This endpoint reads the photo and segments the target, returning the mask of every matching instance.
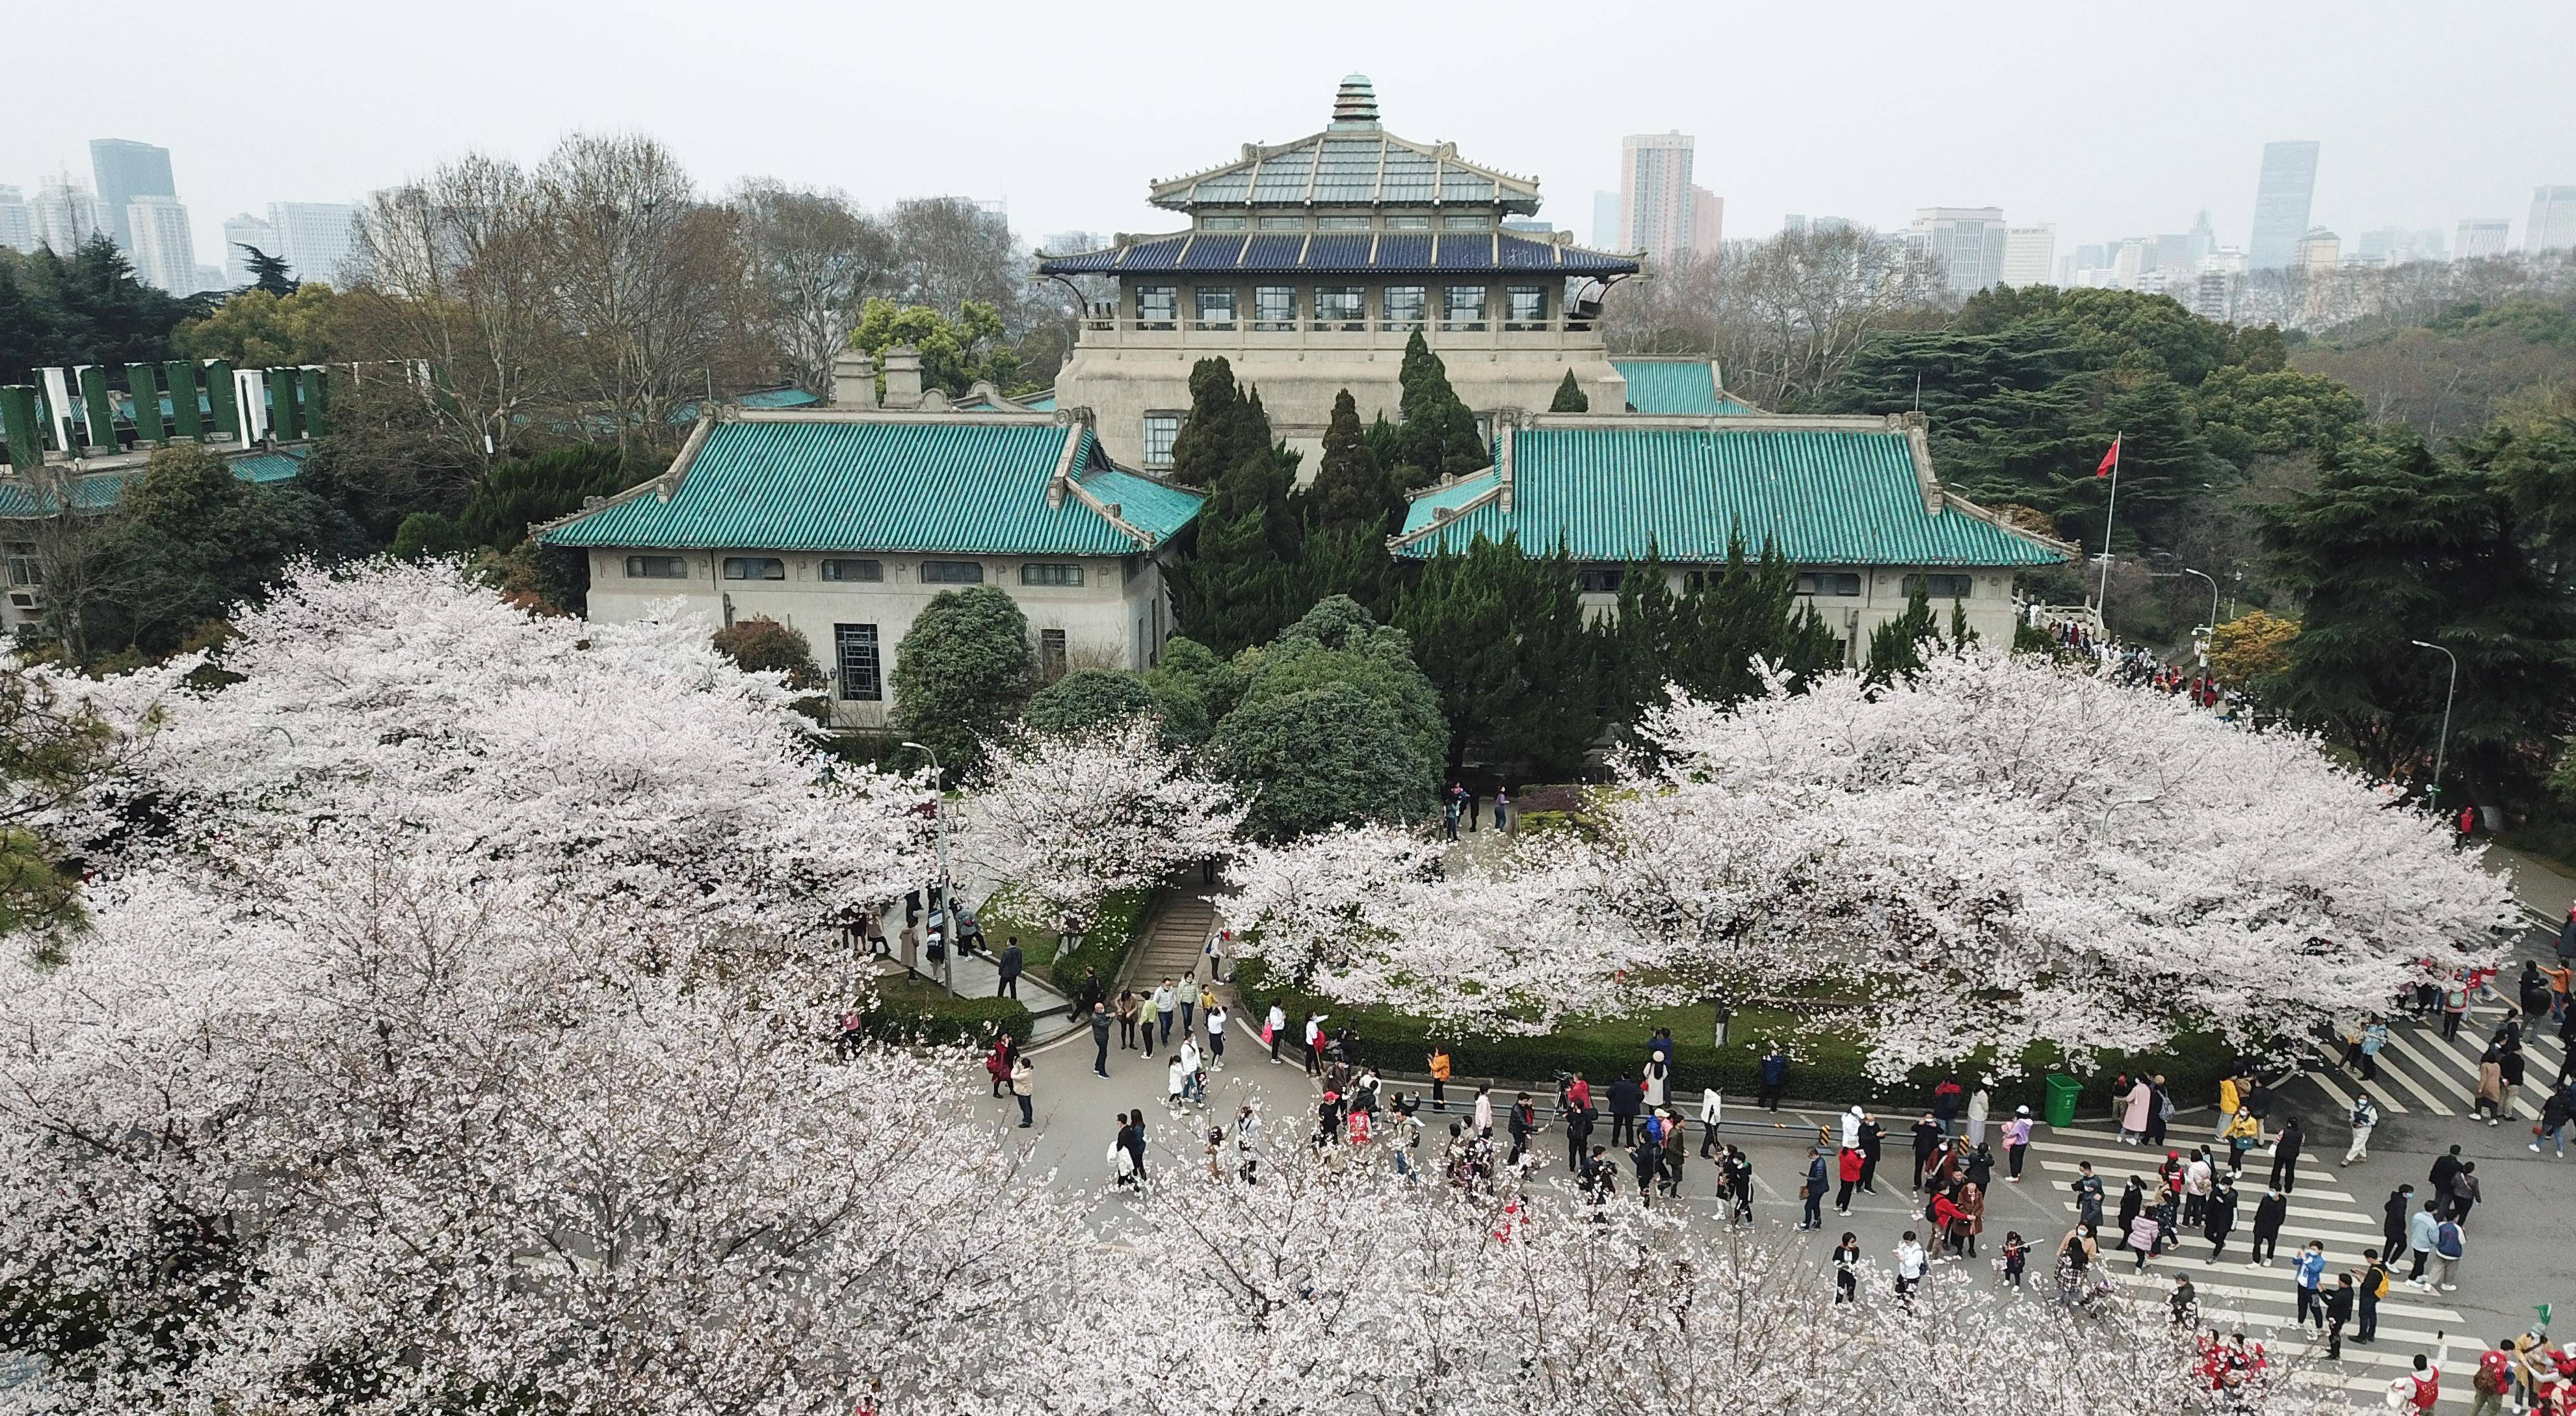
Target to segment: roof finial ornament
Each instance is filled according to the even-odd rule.
[[[1343,78],[1337,91],[1330,129],[1338,131],[1375,130],[1380,126],[1378,108],[1370,80],[1364,74],[1352,73]]]

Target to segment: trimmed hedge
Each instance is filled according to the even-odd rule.
[[[1103,902],[1097,919],[1083,936],[1080,946],[1068,951],[1058,947],[1048,973],[1057,990],[1069,998],[1076,998],[1086,968],[1096,969],[1103,986],[1113,994],[1124,964],[1145,932],[1157,894],[1153,889],[1116,893]]]
[[[963,1044],[984,1048],[1003,1032],[1024,1041],[1032,1036],[1035,1024],[1031,1012],[1015,998],[956,997],[933,987],[907,981],[884,984],[875,1005],[866,1016],[864,1029],[869,1036],[898,1043]]]
[[[1730,1098],[1758,1093],[1760,1057],[1775,1040],[1793,1057],[1785,1091],[1798,1099],[1897,1110],[1927,1109],[1933,1087],[1951,1072],[1920,1068],[1899,1083],[1881,1082],[1864,1073],[1862,1053],[1851,1040],[1829,1033],[1800,1032],[1806,1020],[1787,1013],[1739,1008],[1730,1022],[1730,1046],[1713,1049],[1714,1012],[1703,1006],[1657,1011],[1629,1019],[1569,1027],[1550,1035],[1446,1038],[1458,1079],[1492,1078],[1530,1086],[1539,1095],[1553,1095],[1555,1071],[1581,1072],[1598,1083],[1642,1068],[1654,1028],[1671,1027],[1676,1043],[1671,1095],[1688,1099],[1711,1085]],[[1382,1008],[1348,1006],[1270,983],[1257,961],[1240,963],[1236,980],[1250,1016],[1258,1016],[1275,999],[1297,1027],[1311,1009],[1357,1028],[1357,1056],[1383,1072],[1422,1075],[1433,1038],[1428,1021]],[[2163,1073],[2179,1105],[2211,1100],[2236,1056],[2214,1040],[2186,1036],[2169,1052],[2131,1057],[2105,1053],[2096,1072],[2086,1077],[2081,1105],[2088,1112],[2108,1112],[2113,1076],[2121,1071]],[[1990,1086],[1994,1114],[2007,1115],[2015,1105],[2029,1105],[2039,1115],[2054,1054],[2033,1050],[2022,1076]]]

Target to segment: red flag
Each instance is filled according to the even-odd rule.
[[[2115,440],[2097,467],[2095,476],[2098,478],[2110,475],[2117,467],[2120,453],[2120,437],[2115,436]]]

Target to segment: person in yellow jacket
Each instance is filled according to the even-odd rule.
[[[1430,1077],[1434,1112],[1445,1112],[1445,1090],[1452,1073],[1452,1059],[1444,1044],[1435,1042],[1427,1060]]]
[[[2262,1131],[2261,1122],[2241,1106],[2234,1113],[2223,1134],[2229,1148],[2229,1162],[2231,1169],[2242,1169],[2244,1155],[2260,1143]]]
[[[2235,1076],[2223,1077],[2219,1086],[2218,1101],[2218,1122],[2213,1134],[2213,1139],[2224,1139],[2232,1128],[2236,1116],[2241,1106],[2241,1098]]]

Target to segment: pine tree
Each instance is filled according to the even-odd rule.
[[[1602,626],[1600,646],[1603,712],[1612,723],[1633,724],[1644,709],[1660,701],[1665,683],[1671,677],[1667,655],[1678,637],[1679,608],[1656,544],[1650,540],[1645,560],[1624,567],[1614,616]]]
[[[1506,608],[1515,633],[1515,683],[1496,708],[1493,742],[1499,756],[1524,763],[1540,779],[1557,780],[1572,776],[1600,735],[1603,719],[1600,699],[1598,639],[1584,614],[1577,568],[1561,542],[1554,553],[1537,559],[1514,552],[1518,570]]]
[[[254,277],[249,288],[263,291],[281,298],[294,293],[301,285],[289,275],[289,266],[285,260],[246,243],[235,243],[246,255],[245,265]]]
[[[1337,531],[1377,528],[1382,532],[1401,496],[1371,452],[1359,421],[1352,395],[1346,388],[1337,394],[1323,442],[1323,455],[1315,479],[1304,493],[1310,526]]]
[[[1576,413],[1589,412],[1589,399],[1577,382],[1573,370],[1569,367],[1554,394],[1549,411],[1559,413],[1571,412]]]
[[[1248,400],[1232,374],[1229,362],[1221,356],[1197,361],[1190,376],[1191,408],[1172,445],[1169,479],[1183,486],[1212,488],[1225,473],[1239,466],[1256,453],[1266,453],[1271,445],[1271,432],[1256,393]]]
[[[1669,675],[1701,699],[1733,704],[1762,690],[1753,661],[1763,659],[1787,671],[1797,683],[1840,663],[1839,642],[1796,592],[1796,571],[1770,542],[1759,559],[1748,557],[1740,535],[1731,538],[1727,559],[1718,569],[1702,571],[1675,608],[1676,636],[1658,654]]]
[[[1264,445],[1215,481],[1197,526],[1195,543],[1171,568],[1176,615],[1181,630],[1223,657],[1268,639],[1306,607],[1298,601],[1303,582],[1297,559],[1301,528],[1290,496],[1294,462],[1279,449]]]
[[[1927,641],[1938,648],[1939,632],[1928,599],[1925,578],[1916,576],[1903,614],[1882,624],[1872,633],[1865,673],[1871,681],[1883,683],[1918,673],[1924,665],[1923,646]]]
[[[1425,562],[1398,602],[1393,622],[1411,638],[1417,663],[1440,694],[1442,710],[1449,723],[1448,765],[1453,774],[1464,760],[1469,742],[1490,736],[1499,708],[1518,685],[1511,612],[1521,555],[1516,540],[1509,538],[1499,545],[1478,534],[1465,554],[1445,549]]]
[[[1457,397],[1446,376],[1445,367],[1417,329],[1409,339],[1400,370],[1399,462],[1409,470],[1407,486],[1420,486],[1480,469],[1490,463],[1490,455],[1477,432],[1474,416]]]

